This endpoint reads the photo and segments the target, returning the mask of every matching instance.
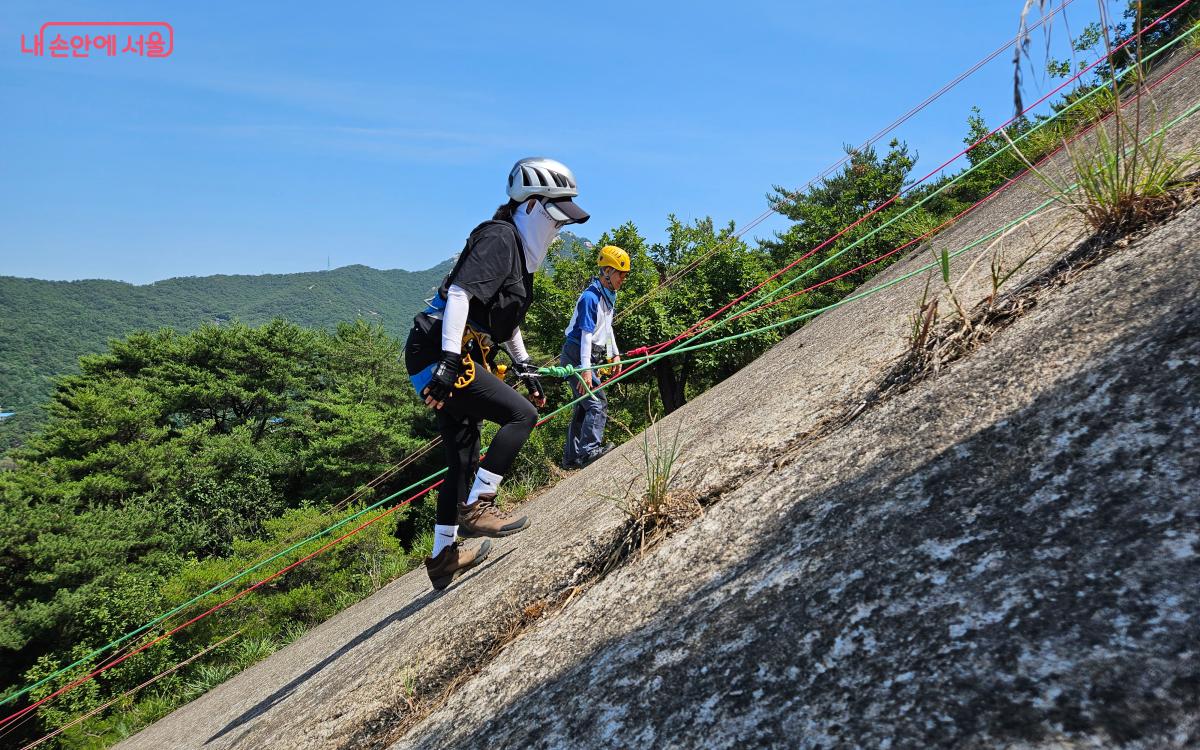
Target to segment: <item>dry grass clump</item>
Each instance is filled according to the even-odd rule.
[[[998,332],[1038,303],[1039,294],[1045,289],[1070,283],[1084,271],[1127,246],[1150,229],[1165,222],[1183,210],[1200,202],[1200,173],[1193,173],[1151,201],[1142,202],[1136,218],[1116,225],[1117,235],[1096,232],[1080,242],[1042,271],[1002,294],[1002,287],[1033,258],[1062,239],[1071,229],[1061,220],[1039,235],[1033,233],[1028,221],[1014,227],[996,240],[986,253],[980,255],[955,283],[950,281],[947,257],[941,263],[944,288],[938,293],[930,292],[935,278],[931,272],[916,310],[909,317],[908,350],[883,378],[876,396],[897,392],[938,373],[951,362],[966,356],[992,339]],[[989,258],[991,292],[970,310],[965,309],[955,291],[983,258]],[[1021,228],[1028,228],[1031,249],[1011,264],[1005,264],[1001,242]],[[943,297],[949,300],[950,312],[942,316]]]
[[[1144,23],[1139,2],[1134,30],[1136,41],[1132,49],[1133,63],[1123,75],[1112,75],[1107,92],[1088,105],[1092,117],[1111,116],[1111,123],[1098,122],[1090,139],[1076,138],[1077,132],[1070,131],[1059,134],[1069,159],[1069,176],[1061,179],[1035,166],[1009,139],[1013,152],[1044,185],[1058,202],[1078,212],[1099,238],[1116,239],[1162,219],[1178,208],[1173,193],[1186,186],[1184,176],[1200,163],[1200,153],[1194,149],[1183,153],[1171,153],[1164,124],[1165,119],[1146,85],[1141,33]],[[1100,28],[1109,66],[1116,68],[1114,47],[1104,4],[1098,2],[1101,18]],[[1045,0],[1026,0],[1020,21],[1023,34],[1027,16],[1035,1],[1045,5]],[[1016,99],[1019,103],[1019,60],[1023,48],[1018,44],[1017,58],[1018,68],[1014,82]]]
[[[626,517],[624,529],[601,569],[601,578],[632,555],[641,556],[652,546],[703,514],[702,506],[694,493],[676,488],[677,471],[682,452],[681,439],[682,421],[676,428],[673,435],[664,436],[651,414],[651,425],[642,434],[640,466],[634,465],[640,471],[616,502]]]

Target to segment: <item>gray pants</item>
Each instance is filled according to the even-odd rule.
[[[607,391],[600,390],[575,405],[568,429],[562,464],[568,466],[572,464],[585,462],[601,450],[607,418]],[[566,342],[560,354],[560,364],[565,365],[578,366],[580,362],[578,343]],[[579,395],[582,387],[577,378],[572,378],[571,383],[574,394]],[[599,382],[593,370],[593,383]]]

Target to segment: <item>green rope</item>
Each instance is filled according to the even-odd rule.
[[[595,394],[582,375],[582,370],[576,374],[583,391],[588,398],[595,398]],[[582,393],[580,397],[584,397]]]
[[[417,487],[446,474],[447,469],[443,468],[395,492],[262,561],[230,577],[134,630],[93,651],[22,689],[0,699],[0,705],[7,704],[71,670],[147,631],[179,612],[276,560],[372,511]],[[669,356],[710,347],[812,318],[825,312],[874,294],[936,267],[939,262],[935,262],[866,291],[847,297],[823,307],[762,327],[708,342],[677,348],[651,355],[623,360],[622,364],[641,361],[649,363]],[[1054,202],[1051,198],[1002,228],[952,253],[948,257],[956,257],[1032,216]],[[595,365],[589,368],[575,368],[567,366],[539,368],[538,373],[556,377],[568,377],[588,369],[596,369],[605,365]],[[595,396],[589,388],[587,394],[566,403],[546,416],[545,422],[586,399]],[[1154,133],[1151,137],[1157,136],[1200,109],[1197,103]],[[605,388],[630,376],[639,368],[632,368],[602,384],[599,388]],[[1199,24],[1154,53],[1158,54],[1176,42],[1200,28]],[[721,326],[722,321],[696,335],[703,335]],[[1059,116],[1070,108],[1065,108],[1053,117]],[[971,169],[984,165],[985,160]]]
[[[642,361],[650,362],[665,357],[704,349],[747,337],[806,320],[853,301],[869,296],[922,273],[940,267],[940,259],[888,282],[822,307],[767,325],[707,342],[674,348],[664,352],[621,360],[623,364]],[[1058,200],[1053,197],[1044,201],[1029,212],[957,250],[947,254],[947,258],[954,258],[994,238],[1035,215]],[[1200,101],[1142,141],[1143,145],[1149,140],[1162,134],[1167,130],[1200,109]],[[557,373],[566,373],[564,377],[592,368],[580,368],[568,366],[541,368],[538,372],[551,375],[550,369]],[[1078,187],[1078,181],[1065,188],[1064,192],[1070,192]]]
[[[959,174],[927,196],[816,265],[799,274],[793,279],[775,289],[766,291],[748,301],[715,324],[697,334],[697,338],[704,336],[728,323],[734,316],[758,306],[762,306],[772,299],[853,249],[951,187],[976,169],[981,168],[994,159],[1011,151],[1014,146],[1050,124],[1101,91],[1107,90],[1114,79],[1119,80],[1136,69],[1137,65],[1130,65],[1100,83],[1081,97],[1020,135],[1010,144],[1006,142],[1005,146]],[[1200,22],[1146,57],[1144,63],[1165,52],[1200,29]]]
[[[1073,109],[1100,92],[1108,89],[1114,79],[1119,80],[1137,68],[1131,64],[1111,76],[1065,107],[1039,123],[978,163],[961,172],[939,188],[811,268],[804,271],[791,280],[774,289],[765,291],[732,310],[719,321],[695,334],[694,339],[702,338],[723,327],[735,317],[756,307],[760,307],[855,248],[950,188],[976,170],[983,167],[993,160],[1011,151],[1014,146],[1065,115]],[[1200,22],[1145,57],[1144,63],[1165,52],[1200,29]],[[750,335],[778,326],[769,326],[746,333]],[[623,359],[623,362],[637,362],[648,357]],[[717,340],[722,343],[733,339],[728,337]],[[677,352],[695,350],[690,349],[672,349]]]
[[[206,597],[245,577],[289,553],[345,525],[387,502],[435,478],[447,470],[443,469],[420,480],[347,517],[325,529],[319,531],[264,560],[230,577],[134,630],[98,648],[27,687],[0,700],[0,706],[8,703],[53,679],[107,651],[112,649],[145,632]]]

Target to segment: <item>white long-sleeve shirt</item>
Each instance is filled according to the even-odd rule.
[[[448,289],[446,305],[442,315],[442,324],[441,346],[442,350],[461,354],[461,347],[467,321],[470,298],[468,293],[456,285],[451,284]]]

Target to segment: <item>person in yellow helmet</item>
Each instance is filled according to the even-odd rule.
[[[600,377],[590,367],[610,361],[619,361],[619,352],[613,331],[613,322],[617,294],[631,269],[630,256],[624,249],[608,244],[600,250],[597,260],[598,273],[579,296],[571,321],[565,332],[566,339],[560,354],[560,364],[584,368],[581,375],[589,390],[600,385]],[[572,386],[578,396],[589,396],[576,405],[568,429],[562,465],[566,469],[581,468],[594,461],[612,449],[613,444],[604,442],[603,435],[607,420],[607,396],[605,391],[593,391],[590,395],[579,382],[575,381]]]

